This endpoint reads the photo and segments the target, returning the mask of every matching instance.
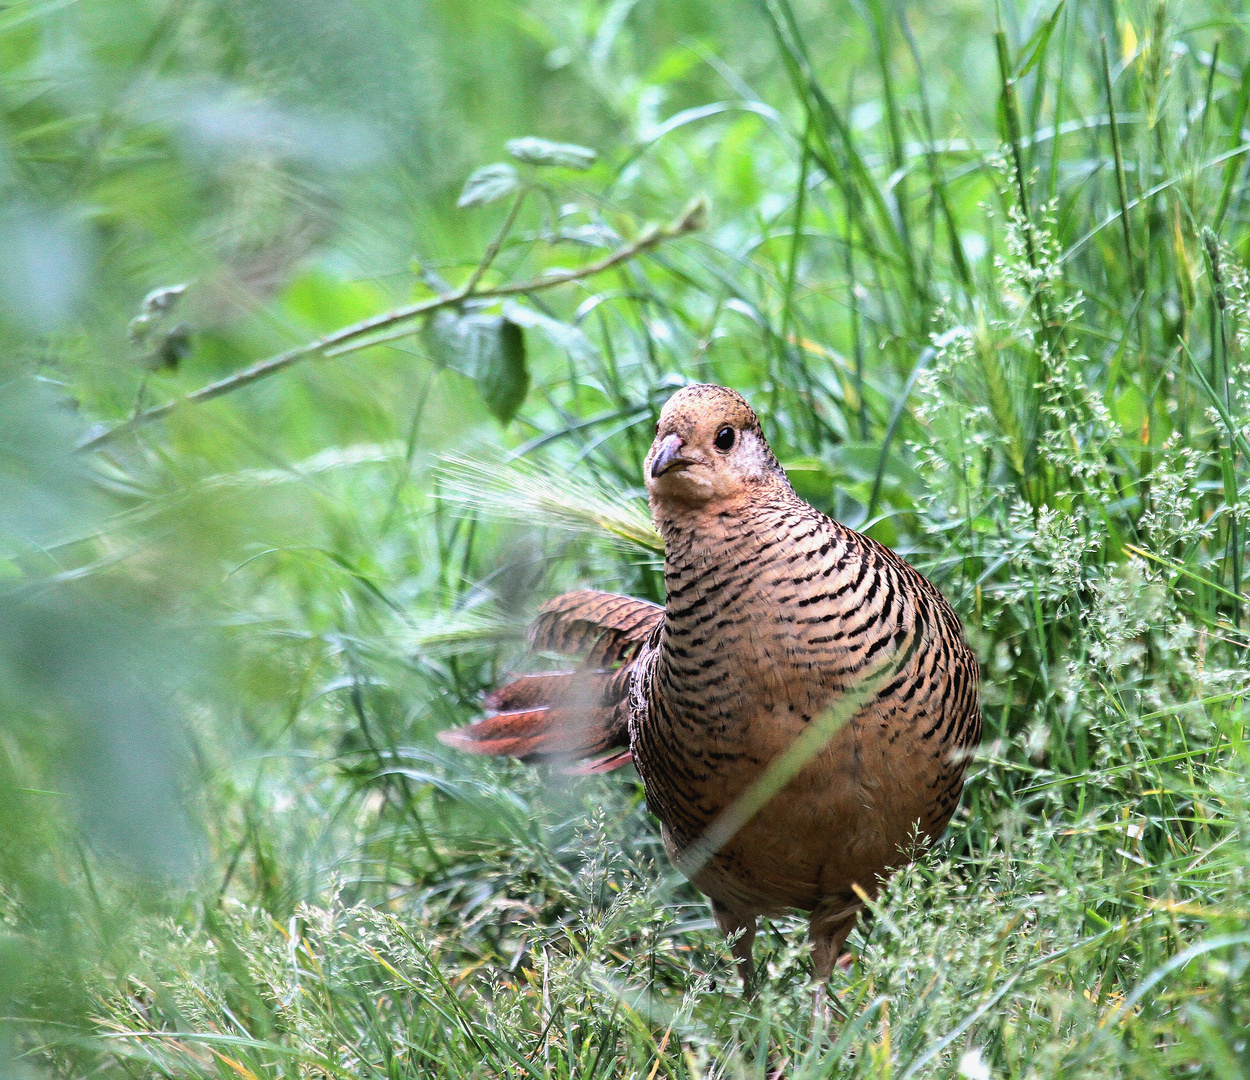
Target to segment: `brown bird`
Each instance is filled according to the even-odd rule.
[[[873,897],[915,839],[938,838],[959,801],[969,749],[980,740],[979,669],[954,610],[927,579],[884,546],[825,516],[799,498],[766,442],[756,415],[739,393],[718,386],[694,384],[675,393],[664,406],[644,469],[653,517],[665,543],[666,606],[600,591],[569,592],[544,605],[529,632],[533,649],[583,657],[577,671],[524,676],[487,696],[493,716],[441,736],[449,744],[473,753],[587,761],[581,771],[605,771],[634,761],[672,861],[710,898],[716,923],[728,937],[748,987],[757,916],[796,908],[808,912],[817,975],[828,977],[866,897]]]

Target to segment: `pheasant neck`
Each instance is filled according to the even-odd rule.
[[[760,582],[770,564],[784,553],[777,541],[777,522],[800,507],[809,514],[815,512],[801,502],[785,478],[768,478],[731,499],[721,499],[696,508],[684,505],[669,506],[653,501],[653,518],[665,542],[666,624],[669,640],[701,627],[709,611],[732,595],[741,598]]]

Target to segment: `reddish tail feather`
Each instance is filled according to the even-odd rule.
[[[664,609],[648,602],[605,592],[587,590],[565,594],[545,604],[529,629],[530,649],[583,657],[577,670],[524,675],[488,694],[483,703],[495,713],[466,727],[439,733],[441,742],[467,753],[516,757],[527,762],[557,760],[567,763],[567,771],[578,773],[606,772],[629,764],[632,758],[628,749],[628,696],[632,665],[642,644],[659,627]]]

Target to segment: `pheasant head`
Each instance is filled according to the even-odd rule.
[[[646,484],[657,520],[692,510],[715,509],[720,505],[759,495],[761,487],[787,483],[782,469],[766,442],[757,417],[743,397],[733,390],[709,384],[696,384],[681,389],[669,399],[662,410],[654,440],[644,467]]]

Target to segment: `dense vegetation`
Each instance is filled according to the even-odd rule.
[[[1250,494],[1249,45],[1243,8],[1230,0],[952,3],[645,0],[330,1],[326,0],[15,0],[0,16],[0,1074],[22,1077],[762,1077],[967,1077],[1250,1076],[1250,746],[1247,727],[1246,509]],[[797,489],[814,504],[904,552],[953,599],[984,665],[986,738],[949,836],[896,879],[851,942],[857,960],[815,1003],[798,920],[764,928],[764,989],[746,1003],[701,897],[671,873],[631,775],[582,778],[453,756],[433,733],[473,717],[482,691],[519,661],[526,615],[558,588],[586,584],[660,598],[659,556],[641,496],[640,463],[665,396],[686,380],[721,381],[749,396]],[[145,415],[220,379],[212,398]]]

